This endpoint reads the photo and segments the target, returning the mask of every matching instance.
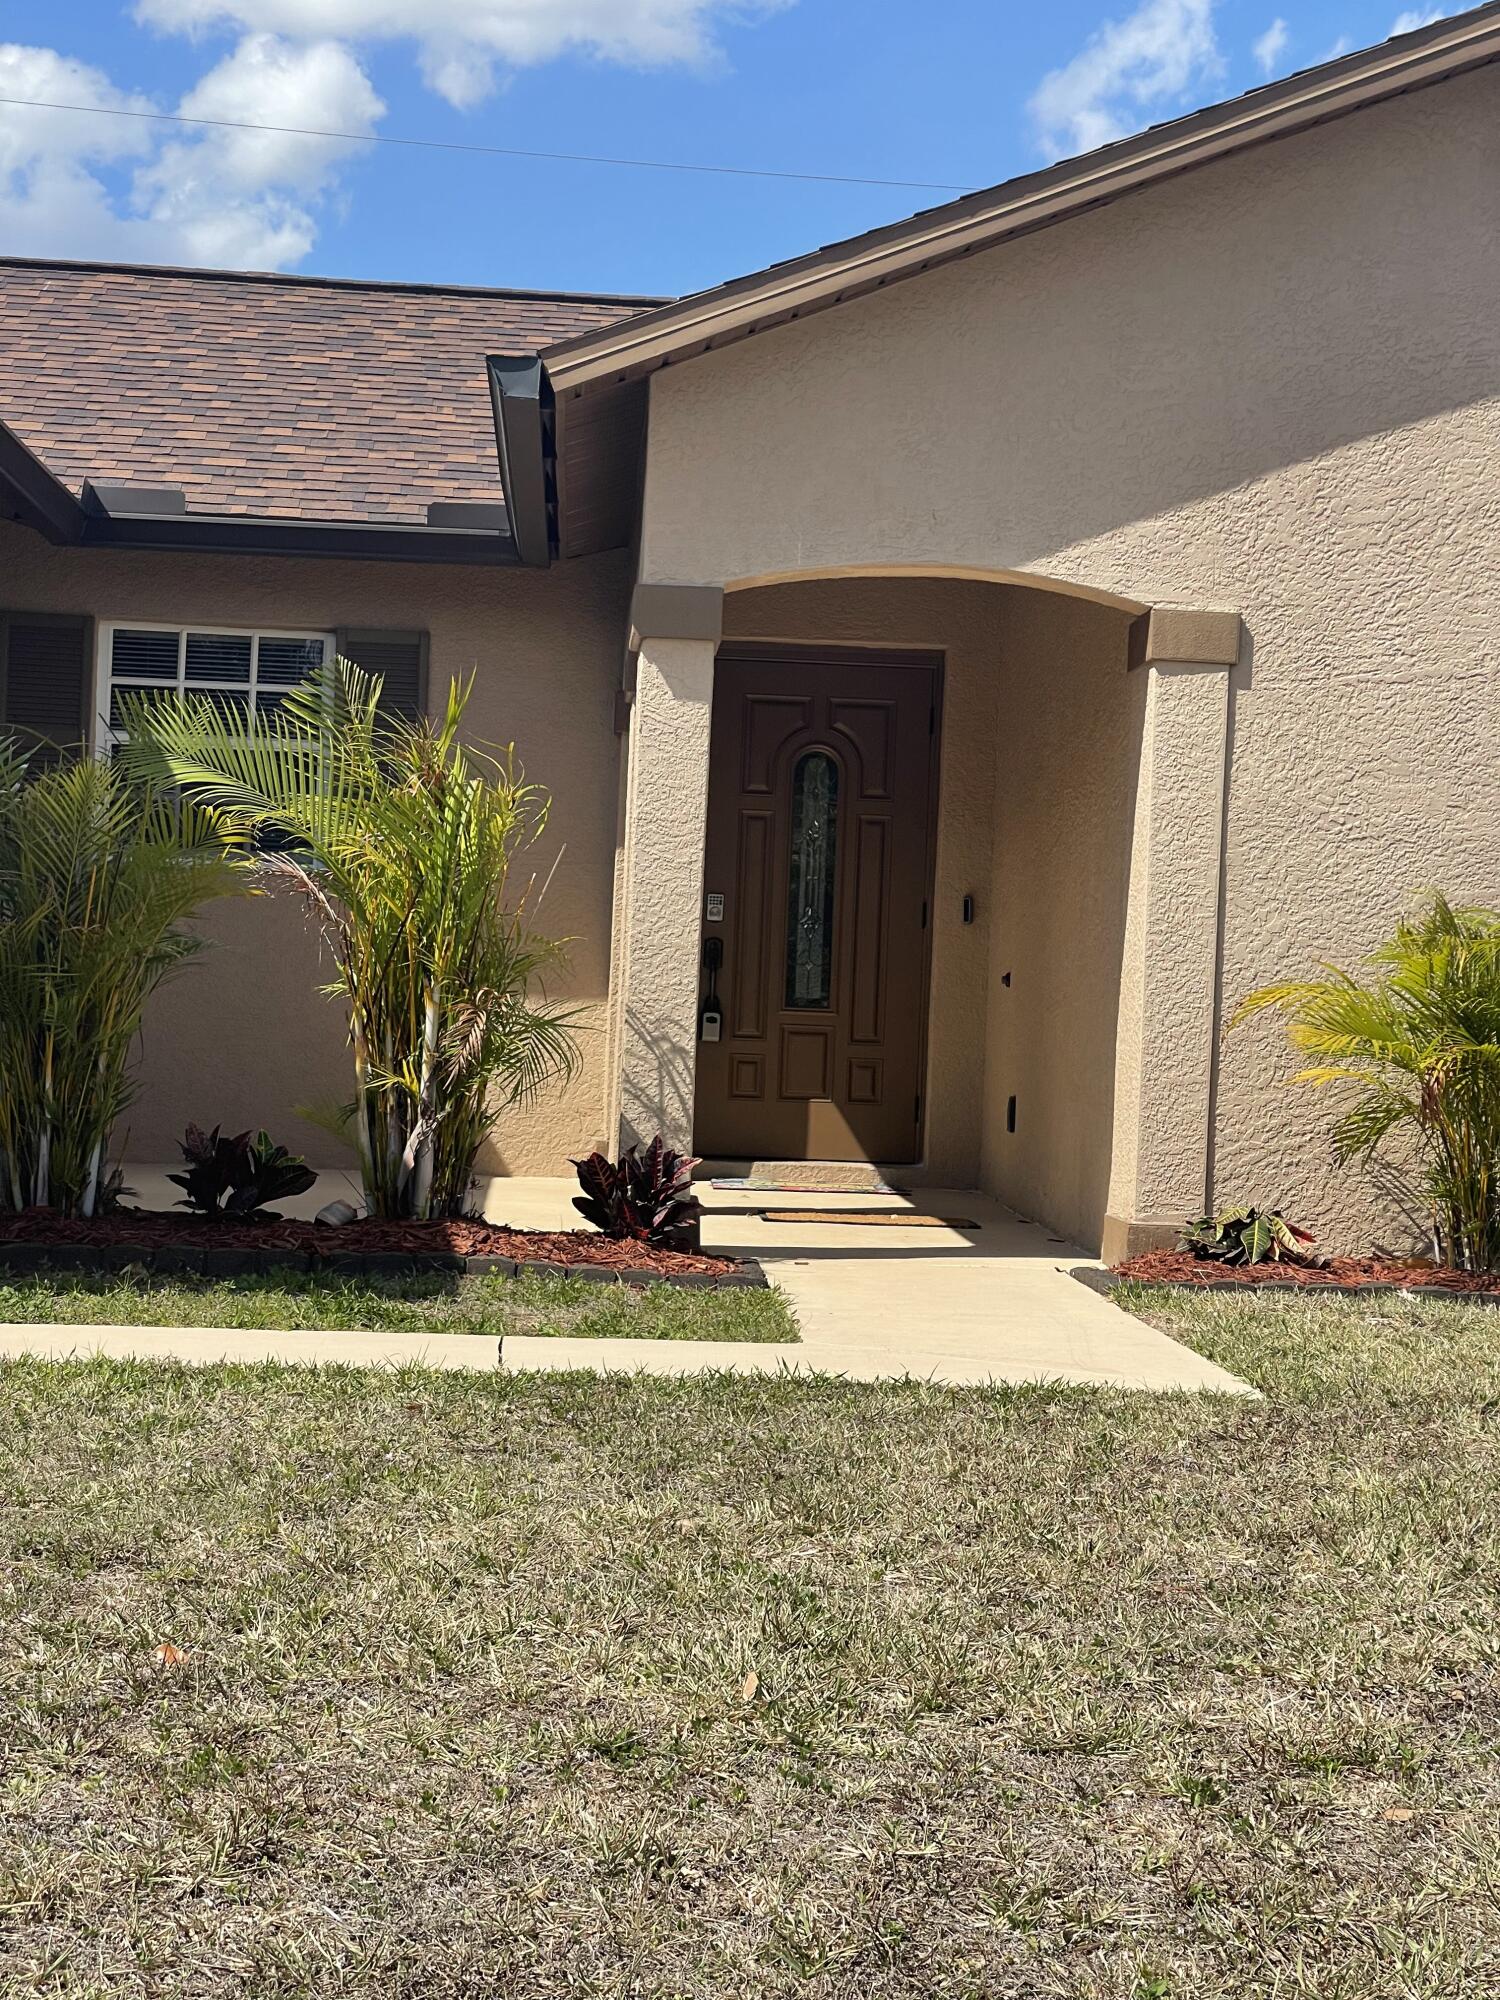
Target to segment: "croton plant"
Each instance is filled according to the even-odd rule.
[[[304,1161],[273,1142],[265,1132],[224,1136],[217,1125],[210,1133],[190,1124],[180,1145],[187,1171],[167,1177],[185,1190],[183,1204],[207,1215],[244,1219],[264,1217],[270,1203],[300,1194],[311,1188],[318,1176]]]
[[[688,1249],[696,1246],[701,1207],[693,1192],[692,1171],[700,1162],[667,1146],[659,1133],[644,1149],[632,1145],[617,1161],[598,1151],[583,1160],[572,1160],[584,1193],[574,1199],[574,1207],[606,1235],[617,1240],[633,1240],[660,1248]]]
[[[1309,1232],[1288,1221],[1279,1208],[1247,1205],[1197,1217],[1186,1226],[1178,1246],[1198,1258],[1232,1266],[1281,1261],[1318,1265],[1324,1261],[1315,1254],[1315,1239]]]

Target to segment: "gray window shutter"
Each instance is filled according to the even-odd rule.
[[[404,631],[361,628],[341,628],[335,633],[338,656],[349,659],[366,673],[382,677],[382,712],[414,723],[427,716],[428,634],[424,631]]]
[[[93,640],[93,619],[83,615],[24,612],[0,613],[0,729],[33,751],[33,769],[86,753],[90,729]]]

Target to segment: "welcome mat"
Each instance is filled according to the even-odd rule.
[[[720,1191],[772,1192],[790,1194],[852,1193],[866,1195],[904,1195],[906,1190],[877,1179],[863,1179],[852,1185],[820,1180],[787,1180],[750,1177],[714,1178],[708,1184],[714,1189]]]
[[[772,1159],[755,1159],[743,1162],[719,1161],[710,1185],[717,1189],[729,1191],[758,1191],[801,1194],[830,1193],[876,1195],[904,1194],[904,1189],[889,1182],[880,1168],[864,1161],[795,1161]],[[742,1166],[742,1172],[733,1175],[722,1170],[728,1166]]]
[[[974,1232],[981,1226],[968,1219],[889,1209],[869,1210],[843,1209],[768,1209],[760,1212],[761,1219],[767,1223],[936,1228]]]

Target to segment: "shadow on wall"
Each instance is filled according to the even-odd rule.
[[[333,968],[299,897],[284,893],[223,900],[207,907],[198,926],[211,942],[207,951],[168,981],[153,999],[143,1023],[138,1098],[126,1116],[132,1158],[173,1159],[187,1122],[233,1130],[265,1128],[279,1141],[323,1164],[347,1164],[354,1155],[335,1135],[299,1117],[298,1106],[340,1105],[353,1095],[345,1007],[319,990],[333,978]]]
[[[659,1023],[627,1005],[622,1042],[621,1147],[648,1142],[660,1131],[670,1145],[691,1150],[696,1074],[696,1045],[661,1034]]]
[[[1108,543],[1150,547],[1153,598],[1170,577],[1191,592],[1251,573],[1261,551],[1286,545],[1288,509],[1318,534],[1328,572],[1365,554],[1377,520],[1406,479],[1378,443],[1359,474],[1329,469],[1341,453],[1465,412],[1430,444],[1433,486],[1486,480],[1500,352],[1494,190],[1500,170],[1500,73],[1491,68],[1201,170],[899,286],[662,375],[654,392],[646,554],[662,575],[763,575],[864,560],[930,558],[1012,569],[1077,569],[1061,552],[1089,551],[1089,574],[1116,581]],[[1193,515],[1195,547],[1181,546],[1183,515]],[[1349,506],[1351,479],[1367,485],[1360,506]],[[1156,521],[1163,529],[1144,543],[1134,530]]]

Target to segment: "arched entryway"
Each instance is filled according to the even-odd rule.
[[[720,592],[647,585],[637,591],[635,686],[622,854],[617,1024],[622,1124],[643,1137],[659,1126],[719,1157],[870,1158],[919,1181],[986,1188],[1086,1243],[1103,1239],[1110,1216],[1132,1229],[1203,1195],[1211,1073],[1225,689],[1239,622],[1226,614],[1146,613],[1133,600],[1037,578],[924,569],[744,579]],[[1156,1128],[1161,1051],[1176,1043],[1168,1092],[1201,1106]],[[695,855],[683,837],[695,819],[706,835]],[[669,621],[695,630],[652,635]]]

